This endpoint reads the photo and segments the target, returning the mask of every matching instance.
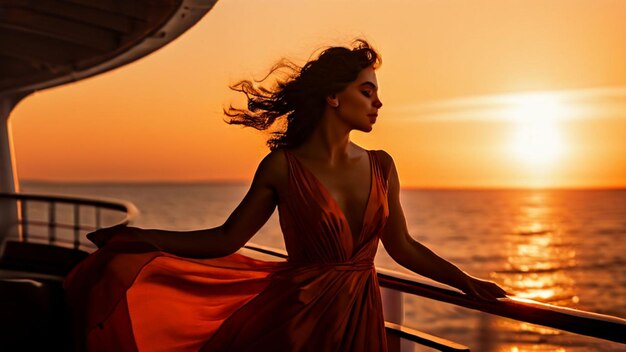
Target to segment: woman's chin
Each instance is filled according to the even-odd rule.
[[[359,131],[367,133],[372,131],[373,130],[373,126],[371,123],[370,125],[361,127],[362,128],[358,128]]]

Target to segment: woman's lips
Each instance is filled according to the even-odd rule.
[[[369,117],[371,122],[373,123],[375,122],[378,115],[379,114],[368,114],[368,118]]]

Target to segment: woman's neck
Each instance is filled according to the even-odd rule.
[[[354,146],[349,137],[350,133],[349,129],[332,122],[338,120],[332,119],[322,118],[316,128],[306,142],[297,148],[304,156],[311,159],[322,160],[327,161],[330,165],[350,159]]]

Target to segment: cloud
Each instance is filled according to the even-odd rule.
[[[525,109],[538,111],[542,110],[556,120],[565,120],[587,118],[626,118],[626,86],[615,86],[611,87],[601,87],[571,90],[549,91],[464,97],[402,106],[390,107],[386,112],[391,117],[403,120],[407,119],[415,122],[452,121],[512,121],[525,117],[518,112]]]

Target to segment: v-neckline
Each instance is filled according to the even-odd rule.
[[[338,202],[326,186],[320,181],[318,177],[303,164],[295,154],[289,151],[285,150],[288,154],[289,152],[302,169],[311,176],[314,181],[319,185],[322,190],[337,208],[342,218],[346,223],[351,238],[354,245],[356,245],[362,236],[365,227],[365,223],[371,200],[374,185],[374,181],[373,158],[370,151],[366,150],[369,163],[370,184],[367,198],[361,219],[359,223],[360,228],[356,238],[343,209],[340,206]]]

